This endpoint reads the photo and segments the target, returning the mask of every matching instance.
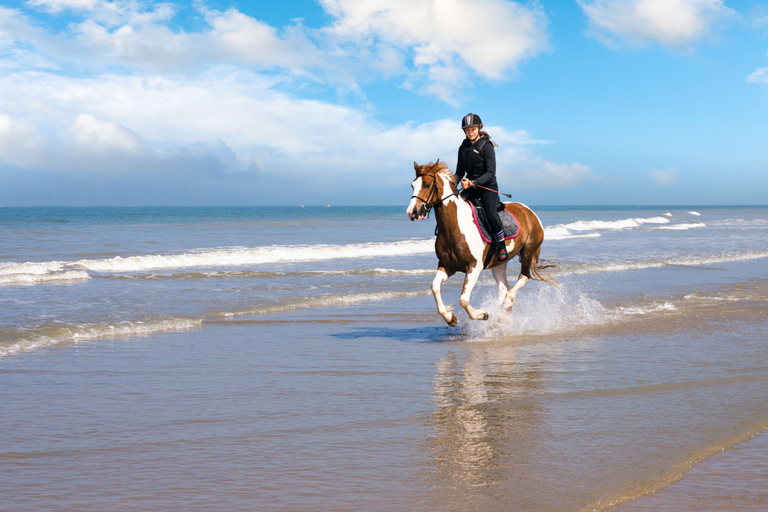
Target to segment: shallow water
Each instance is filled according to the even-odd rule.
[[[322,510],[702,510],[691,500],[660,500],[693,481],[697,470],[752,443],[764,461],[768,453],[751,437],[768,427],[768,345],[766,311],[768,296],[768,208],[683,208],[643,209],[537,209],[549,236],[542,255],[560,260],[562,290],[531,282],[521,292],[511,317],[497,310],[491,276],[482,278],[472,302],[491,311],[489,322],[469,322],[462,311],[458,328],[448,328],[436,314],[429,289],[435,262],[431,247],[432,221],[409,223],[400,208],[324,209],[285,212],[279,209],[107,209],[94,216],[88,209],[0,209],[0,315],[0,440],[0,497],[5,510],[166,510],[213,509]],[[766,497],[747,457],[727,463],[734,503],[764,505]],[[460,280],[454,277],[445,287],[446,302],[458,302]],[[281,240],[287,232],[302,237],[293,244]]]

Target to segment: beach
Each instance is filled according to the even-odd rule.
[[[460,325],[451,329],[437,315],[429,287],[435,271],[433,219],[411,224],[400,207],[327,207],[298,208],[0,208],[0,383],[4,392],[0,414],[1,510],[403,510],[638,511],[763,510],[767,508],[768,382],[768,208],[687,206],[631,207],[534,207],[546,231],[541,257],[559,260],[559,288],[531,281],[521,291],[511,315],[499,310],[490,272],[481,278],[471,302],[490,311],[488,322],[471,322],[457,304],[462,278],[456,275],[444,285],[444,300],[455,305]],[[518,273],[515,260],[507,272],[512,282]]]

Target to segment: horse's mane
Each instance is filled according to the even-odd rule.
[[[439,174],[453,184],[456,185],[458,181],[455,176],[448,168],[447,164],[439,161],[435,163],[430,162],[429,167],[435,170],[436,174]]]

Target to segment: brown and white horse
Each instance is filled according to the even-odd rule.
[[[415,162],[416,179],[412,182],[413,194],[406,213],[413,222],[427,217],[433,207],[438,228],[435,249],[438,260],[438,269],[432,284],[432,290],[439,313],[451,327],[457,325],[457,318],[443,302],[441,296],[441,284],[458,271],[466,274],[459,303],[473,320],[488,320],[488,314],[485,310],[471,308],[470,295],[480,276],[489,251],[494,251],[494,247],[483,240],[475,224],[470,204],[458,195],[455,175],[442,163],[438,162],[420,166]],[[498,255],[494,254],[488,264],[496,281],[501,306],[508,312],[512,310],[517,292],[531,279],[542,281],[556,286],[554,279],[541,273],[545,268],[557,268],[557,263],[543,261],[539,263],[540,248],[544,238],[544,230],[539,218],[531,209],[520,203],[504,203],[507,211],[513,214],[519,225],[518,237],[506,241],[510,258],[502,262],[498,260]],[[519,256],[521,268],[517,282],[510,288],[506,273],[507,264],[515,254]]]

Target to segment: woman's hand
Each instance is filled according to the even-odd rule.
[[[466,178],[462,178],[461,181],[461,185],[463,189],[467,189],[475,186],[474,182]]]

